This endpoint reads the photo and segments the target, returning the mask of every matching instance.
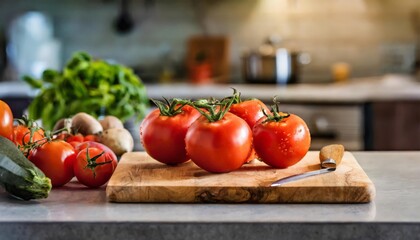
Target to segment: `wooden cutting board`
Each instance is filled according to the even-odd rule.
[[[341,165],[333,172],[288,183],[278,187],[270,187],[271,183],[280,178],[303,172],[319,169],[319,151],[310,151],[299,163],[286,169],[274,169],[259,161],[255,160],[249,164],[245,164],[241,169],[228,173],[218,174],[210,173],[199,168],[192,161],[176,166],[168,166],[158,162],[143,152],[126,153],[122,158],[107,186],[106,193],[108,200],[112,202],[192,202],[257,203],[363,203],[373,201],[375,194],[375,189],[374,185],[350,152],[345,152]]]

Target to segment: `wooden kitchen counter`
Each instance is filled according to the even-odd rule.
[[[372,202],[364,204],[165,204],[113,203],[107,201],[104,187],[99,189],[88,189],[75,182],[69,183],[64,187],[53,190],[47,199],[27,202],[16,200],[0,190],[0,239],[128,239],[266,239],[416,239],[420,234],[420,152],[353,152],[353,154],[376,187],[376,197]]]

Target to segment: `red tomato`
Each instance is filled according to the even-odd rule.
[[[84,141],[91,141],[98,142],[98,137],[95,135],[88,135],[84,136],[83,142]]]
[[[178,164],[189,160],[185,147],[185,136],[189,127],[201,114],[191,106],[186,105],[182,107],[182,112],[174,116],[164,116],[160,114],[160,110],[156,109],[146,116],[140,127],[140,135],[141,141],[147,153],[153,158],[163,163],[171,165]]]
[[[270,166],[277,168],[286,168],[295,164],[301,160],[305,156],[309,149],[311,140],[309,130],[303,119],[294,114],[290,114],[290,116],[284,118],[279,121],[271,120],[266,121],[267,117],[260,119],[253,128],[253,141],[254,147],[260,159]]]
[[[76,142],[83,142],[84,140],[84,136],[82,134],[78,133],[74,135],[70,135],[65,138],[65,141],[70,143],[71,142],[75,141]]]
[[[40,128],[35,131],[32,136],[32,139],[31,136],[30,130],[27,126],[23,125],[17,125],[15,126],[14,127],[14,134],[15,144],[19,146],[23,146],[29,143],[38,141],[44,138],[44,131],[41,129]]]
[[[68,143],[64,141],[60,140],[48,142],[33,150],[29,157],[30,162],[31,161],[39,168],[43,171],[45,175],[51,179],[52,185],[54,187],[58,187],[64,185],[70,181],[74,177],[73,168],[74,163],[76,158],[75,152],[72,146]]]
[[[91,141],[84,141],[86,142],[79,143],[75,148],[76,154],[77,154],[84,149],[88,148],[97,148],[106,152],[104,153],[109,156],[107,157],[113,160],[113,162],[114,166],[116,167],[118,160],[116,155],[110,148],[103,144],[97,142]]]
[[[69,141],[71,142],[68,142],[75,150],[77,146],[83,142],[75,141]]]
[[[229,112],[230,112],[236,115],[245,120],[252,130],[257,121],[264,116],[263,110],[267,113],[271,112],[270,111],[268,107],[261,101],[257,99],[252,99],[243,101],[231,105]],[[248,162],[258,157],[254,149],[253,148],[249,158],[245,161]]]
[[[99,187],[106,183],[111,177],[115,169],[115,164],[114,166],[113,161],[105,152],[105,151],[98,148],[89,147],[80,151],[77,155],[76,161],[74,165],[74,172],[76,177],[79,182],[86,186],[94,188],[95,187]]]
[[[249,99],[251,100],[246,100],[239,103],[232,104],[229,111],[230,112],[240,117],[246,121],[250,127],[252,129],[257,121],[264,116],[262,108],[267,113],[271,112],[270,111],[268,107],[261,101],[257,99]]]
[[[252,132],[246,121],[231,113],[227,112],[222,119],[214,122],[210,122],[203,116],[193,123],[188,130],[185,139],[187,152],[195,164],[207,171],[219,173],[232,171],[241,167],[248,157],[252,148]]]
[[[13,115],[11,110],[7,103],[4,102],[0,100],[0,136],[2,136],[9,139],[9,140],[14,141],[13,126]]]

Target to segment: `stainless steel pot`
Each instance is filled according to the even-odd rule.
[[[245,81],[249,83],[264,83],[287,84],[295,83],[299,82],[300,72],[301,65],[305,65],[310,63],[311,59],[309,54],[295,51],[282,47],[276,47],[274,41],[268,40],[267,43],[262,45],[257,51],[253,51],[246,53],[242,56],[242,70]]]

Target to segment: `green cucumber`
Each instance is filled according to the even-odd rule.
[[[3,186],[6,191],[17,198],[25,200],[47,198],[52,186],[51,181],[44,173],[25,157],[21,151],[9,140],[1,136],[0,137],[0,185]]]

